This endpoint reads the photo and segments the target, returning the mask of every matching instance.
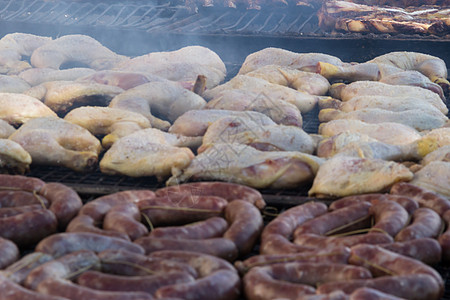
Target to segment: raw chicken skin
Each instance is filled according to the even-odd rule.
[[[0,75],[0,93],[21,93],[27,90],[31,87],[27,82],[20,78],[16,76]]]
[[[57,70],[49,68],[33,68],[21,72],[18,76],[32,86],[35,86],[45,82],[54,81],[72,81],[84,76],[86,76],[95,73],[95,70],[88,68],[73,68],[61,70]]]
[[[444,161],[432,161],[425,166],[414,174],[414,177],[410,183],[426,189],[431,190],[448,198],[450,198],[450,162]]]
[[[25,174],[29,169],[32,159],[29,153],[25,151],[21,145],[11,140],[7,139],[0,139],[0,173],[19,174]]]
[[[16,129],[11,125],[7,122],[1,119],[0,120],[0,139],[5,139],[9,137],[10,135],[14,133]]]
[[[54,112],[47,106],[37,99],[26,95],[21,94],[9,93],[0,93],[0,118],[9,123],[14,125],[18,125],[26,122],[34,118],[50,116],[55,116],[56,118],[56,113]]]

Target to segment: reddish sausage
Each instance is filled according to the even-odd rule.
[[[58,226],[60,230],[64,230],[71,219],[73,219],[80,209],[83,204],[80,197],[74,190],[63,184],[59,183],[48,183],[43,187],[39,193],[51,202],[49,209],[55,214],[58,220]]]
[[[428,238],[422,238],[402,242],[398,242],[383,244],[379,244],[379,246],[396,253],[416,259],[430,265],[438,263],[441,261],[441,255],[442,251],[441,247],[439,243],[436,239]]]
[[[101,235],[109,236],[126,240],[130,240],[129,235],[122,232],[120,232],[109,230],[105,230],[98,227],[98,223],[92,217],[88,215],[81,214],[75,217],[69,224],[66,229],[66,232],[84,232],[93,233]]]
[[[446,226],[446,228],[445,232],[438,237],[438,240],[441,246],[442,250],[442,259],[445,261],[450,261],[450,210],[446,212],[442,215],[442,217]]]
[[[39,241],[45,237],[57,231],[57,219],[52,211],[45,209],[40,210],[35,210],[4,218],[0,218],[0,236],[11,240],[19,246],[18,247],[31,245]]]
[[[29,205],[37,204],[41,206],[41,208],[48,207],[50,202],[45,198],[36,193],[26,191],[16,190],[11,191],[7,190],[0,190],[0,207],[4,208],[9,207],[19,207]]]
[[[69,300],[66,298],[58,297],[54,296],[44,295],[31,290],[25,288],[2,275],[0,275],[0,291],[2,291],[0,294],[0,300]]]
[[[0,208],[0,218],[3,218],[18,215],[22,213],[23,213],[36,210],[40,210],[44,209],[41,204],[32,204],[28,205],[15,207],[6,207]]]
[[[33,252],[24,256],[19,260],[12,264],[1,272],[10,280],[14,282],[22,285],[24,281],[30,272],[35,268],[49,261],[55,259],[51,255],[39,252]]]
[[[165,238],[169,237],[177,239],[206,239],[210,238],[219,237],[226,231],[228,227],[228,223],[223,218],[217,217],[213,217],[203,221],[201,221],[183,226],[179,226],[161,227],[155,229],[151,231],[150,236],[153,237]]]
[[[224,182],[195,182],[193,183],[189,183],[161,188],[156,191],[156,196],[166,196],[171,197],[176,194],[186,194],[194,196],[215,196],[223,198],[229,201],[238,200],[242,200],[250,202],[260,209],[264,208],[266,204],[260,192],[253,188],[242,185]]]
[[[399,297],[382,292],[378,290],[366,287],[364,287],[356,290],[350,295],[350,299],[348,300],[400,300],[405,299]]]
[[[409,218],[408,212],[400,205],[395,202],[391,201],[381,201],[372,205],[369,211],[374,217],[375,223],[369,232],[383,232],[388,234],[393,237],[403,228],[408,224]]]
[[[141,222],[140,224],[141,218],[140,212],[138,206],[134,203],[124,203],[113,207],[107,212],[103,221],[103,229],[121,233],[128,235],[131,240],[134,240],[138,238],[148,234],[148,230]]]
[[[393,238],[387,234],[374,232],[374,233],[363,234],[357,235],[348,236],[326,237],[321,236],[313,234],[305,234],[296,236],[294,243],[300,245],[322,249],[329,248],[332,246],[341,247],[351,247],[355,245],[364,243],[369,244],[375,244],[388,243],[393,242]]]
[[[409,197],[401,195],[383,194],[374,193],[370,194],[354,195],[345,197],[332,202],[329,207],[330,210],[334,210],[357,203],[364,202],[369,202],[373,204],[380,201],[393,201],[399,204],[408,211],[409,214],[411,214],[419,207],[418,202]]]
[[[141,254],[145,252],[143,248],[136,244],[117,238],[110,237],[92,233],[86,233],[60,233],[52,235],[44,239],[36,246],[35,250],[53,255],[55,257],[59,257],[66,254],[80,250],[91,250],[95,252],[100,252],[109,249],[113,250],[116,249],[121,249]]]
[[[0,269],[3,269],[15,262],[15,261],[19,259],[19,250],[17,246],[11,241],[0,237],[0,254],[1,252],[0,261]]]
[[[246,201],[239,200],[235,200],[230,202],[225,209],[225,218],[230,223],[230,227],[225,233],[223,237],[229,239],[237,246],[239,254],[241,256],[249,254],[260,235],[263,227],[263,220],[260,211],[252,204]]]
[[[440,216],[434,210],[424,207],[423,207],[416,210],[413,215],[412,223],[400,231],[395,237],[395,241],[404,241],[417,239],[422,238],[434,238],[438,236],[442,229],[443,224]]]
[[[279,215],[266,226],[263,231],[261,237],[260,254],[277,254],[301,252],[307,250],[303,247],[293,244],[290,239],[296,227],[308,220],[312,219],[327,212],[327,206],[320,202],[310,202],[288,209]]]
[[[46,183],[38,178],[28,177],[20,175],[14,175],[0,174],[0,190],[21,190],[31,192],[36,191],[34,192],[39,192]]]

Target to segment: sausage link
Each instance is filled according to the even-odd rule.
[[[87,271],[78,277],[77,282],[79,285],[97,290],[110,291],[135,291],[144,292],[153,295],[160,288],[164,286],[176,284],[194,282],[195,280],[192,276],[184,272],[174,272],[142,276],[128,276],[107,274],[96,271]]]
[[[337,237],[325,237],[313,234],[304,234],[296,236],[294,243],[300,245],[316,248],[322,249],[329,248],[332,246],[341,247],[351,247],[362,243],[369,244],[377,244],[388,243],[393,242],[393,238],[387,234],[374,232],[372,233],[349,236]]]
[[[434,238],[438,236],[442,229],[443,224],[440,216],[434,210],[424,207],[423,207],[416,210],[413,215],[412,223],[400,231],[395,237],[395,241],[404,241],[417,239],[422,238]]]
[[[108,236],[116,238],[124,239],[125,240],[130,241],[129,235],[122,232],[120,232],[109,230],[105,230],[97,226],[99,225],[90,215],[80,214],[73,219],[68,225],[66,229],[66,232],[76,233],[81,232],[91,233]]]
[[[162,196],[170,197],[176,194],[186,194],[194,196],[215,196],[223,198],[228,201],[239,200],[247,201],[253,204],[260,209],[264,208],[266,204],[260,192],[250,187],[233,183],[221,182],[196,182],[192,183],[188,183],[174,186],[171,186],[159,189],[155,192],[157,196],[161,197]]]
[[[179,226],[161,227],[155,229],[150,232],[150,237],[163,238],[167,238],[169,237],[177,239],[206,239],[210,238],[219,237],[224,234],[228,227],[228,223],[223,218],[217,217],[213,217],[203,221],[201,221],[183,226]]]
[[[173,260],[169,258],[150,257],[140,254],[122,250],[106,250],[99,253],[98,256],[101,262],[101,268],[104,272],[118,275],[133,276],[142,276],[159,274],[163,273],[181,272],[189,274],[194,277],[197,277],[197,271],[192,267],[189,264]]]
[[[41,195],[50,201],[50,205],[49,209],[54,213],[58,220],[58,226],[61,231],[64,231],[69,222],[74,218],[82,206],[83,204],[78,194],[71,188],[63,184],[54,182],[55,183],[48,183],[43,186],[40,192]]]
[[[439,244],[441,245],[442,251],[442,259],[447,262],[450,261],[450,210],[442,214],[442,218],[446,226],[446,228],[444,232],[438,237]]]
[[[68,298],[72,300],[83,300],[87,299],[92,300],[151,300],[155,299],[149,294],[142,292],[116,292],[100,291],[77,285],[68,280],[53,278],[47,278],[38,285],[37,291],[43,294]]]
[[[128,235],[131,240],[134,240],[138,238],[148,234],[148,230],[141,222],[141,217],[140,212],[138,206],[134,203],[126,203],[118,205],[112,207],[105,216],[103,222],[103,229],[121,233]]]
[[[207,254],[223,258],[227,260],[232,261],[236,259],[238,255],[238,250],[235,244],[227,238],[215,238],[200,240],[175,239],[167,238],[141,237],[133,242],[145,249],[146,254],[157,251],[166,250],[171,250],[188,249],[195,252]]]
[[[360,279],[344,281],[340,281],[325,283],[321,285],[317,288],[317,293],[322,294],[328,294],[334,291],[342,291],[347,294],[351,294],[358,289],[364,287],[372,288],[380,291],[389,294],[402,298],[413,300],[421,300],[425,299],[430,300],[440,300],[441,294],[439,285],[432,276],[425,274],[415,274],[413,275],[391,276],[383,276],[378,278],[368,279]]]
[[[95,252],[100,252],[109,249],[113,250],[116,249],[121,249],[141,254],[144,254],[144,249],[138,245],[121,239],[92,233],[86,233],[82,232],[80,233],[62,233],[54,234],[40,241],[36,246],[35,250],[53,255],[55,257],[59,257],[66,254],[80,250],[91,250]]]
[[[400,205],[395,202],[391,201],[381,201],[372,205],[369,211],[374,217],[375,223],[372,227],[369,232],[377,232],[379,230],[388,234],[393,237],[408,224],[409,220],[409,215],[407,211]]]
[[[225,218],[230,224],[229,229],[224,233],[223,237],[232,241],[237,247],[239,255],[242,256],[249,254],[254,246],[262,231],[263,225],[263,220],[260,211],[252,204],[246,201],[240,200],[235,200],[230,202],[225,209]]]
[[[6,207],[0,208],[0,218],[10,217],[13,216],[21,214],[27,212],[36,210],[40,210],[44,209],[41,204],[29,204],[29,205],[14,207]]]
[[[442,196],[436,193],[421,187],[416,186],[409,183],[403,182],[394,184],[391,188],[390,193],[393,194],[403,195],[411,198],[418,202],[420,207],[426,207],[431,209],[438,213],[442,217],[445,212],[450,209],[450,201]]]
[[[368,217],[371,204],[366,202],[363,202],[323,214],[311,220],[306,221],[302,225],[298,226],[294,232],[294,237],[301,234],[307,233],[311,233],[321,235],[326,235],[340,227],[349,225],[360,220]]]
[[[0,237],[0,254],[1,252],[0,261],[0,269],[3,269],[7,267],[19,259],[19,250],[17,246],[12,241]]]
[[[439,292],[442,293],[444,288],[444,281],[438,272],[431,267],[415,259],[401,255],[378,246],[374,245],[361,244],[351,248],[351,254],[349,259],[349,263],[366,267],[370,270],[375,277],[389,275],[403,275],[426,274],[432,276],[439,285],[440,289]]]
[[[39,192],[46,183],[38,178],[30,177],[19,175],[14,175],[0,174],[0,190],[21,190],[31,192]]]
[[[379,246],[396,253],[413,258],[429,265],[437,264],[441,261],[442,251],[441,247],[439,243],[436,239],[428,238],[422,238],[402,242],[398,242],[383,244],[379,244]]]
[[[19,190],[14,190],[10,191],[6,190],[0,190],[0,207],[4,208],[9,207],[19,207],[29,205],[37,204],[41,206],[41,208],[48,207],[49,205],[49,201],[35,192],[31,192]]]
[[[380,201],[393,201],[399,204],[411,215],[419,206],[418,202],[408,196],[389,194],[373,193],[371,194],[353,195],[342,198],[332,202],[329,207],[330,210],[334,210],[357,203],[364,202],[369,202],[373,204]]]
[[[23,283],[30,272],[35,268],[45,263],[54,259],[51,255],[39,252],[33,252],[24,256],[20,259],[2,271],[2,274],[12,281],[19,284],[23,284]]]
[[[381,291],[372,288],[366,287],[361,287],[363,288],[359,288],[352,293],[349,300],[400,300],[405,299],[392,295],[390,295]]]
[[[0,294],[0,300],[69,300],[66,298],[58,297],[54,296],[44,295],[28,289],[18,284],[2,275],[0,275],[0,291],[2,291]]]
[[[90,269],[99,270],[100,268],[100,260],[94,252],[87,250],[81,250],[47,262],[33,269],[26,278],[24,284],[29,289],[36,290],[37,286],[44,280],[48,278],[63,279],[72,279],[73,274],[77,274],[81,271],[86,271]]]
[[[34,210],[17,215],[4,218],[0,218],[0,236],[4,238],[9,239],[18,245],[19,247],[31,245],[57,231],[57,219],[52,211],[45,209],[40,210]]]
[[[181,298],[187,300],[207,300],[211,299],[220,300],[231,300],[238,299],[240,294],[241,284],[240,278],[236,272],[227,270],[218,270],[207,276],[199,279],[194,282],[171,285],[160,288],[155,294],[157,298]]]

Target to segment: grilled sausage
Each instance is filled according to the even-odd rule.
[[[419,239],[415,239],[402,242],[396,242],[384,244],[379,244],[379,246],[396,253],[413,258],[429,265],[437,264],[441,261],[442,251],[441,247],[439,243],[436,239],[428,238],[421,238]]]
[[[66,298],[58,297],[54,296],[44,295],[28,289],[18,284],[2,275],[0,275],[0,291],[2,291],[0,294],[0,300],[69,300]]]
[[[444,232],[438,237],[438,240],[441,246],[442,250],[442,259],[445,261],[450,261],[450,210],[442,214],[442,218],[446,226],[446,228]]]
[[[327,206],[320,202],[310,202],[288,209],[279,215],[267,225],[265,227],[261,235],[261,239],[260,254],[277,254],[301,252],[306,250],[305,248],[293,244],[290,239],[296,227],[308,220],[312,219],[327,212]]]
[[[20,214],[4,218],[0,218],[0,236],[4,238],[9,239],[19,246],[28,246],[33,244],[53,233],[57,232],[57,219],[53,212],[47,209],[40,210],[34,210]]]
[[[36,204],[42,207],[40,208],[45,208],[49,206],[49,201],[45,198],[37,194],[39,193],[20,190],[0,190],[0,207],[4,208],[9,207],[19,207]]]
[[[32,204],[28,205],[15,207],[6,207],[0,208],[0,218],[3,218],[18,215],[22,213],[23,213],[36,210],[40,210],[44,209],[41,204]]]
[[[190,251],[212,255],[231,261],[235,260],[238,255],[238,250],[235,243],[225,238],[215,238],[200,240],[174,239],[168,238],[141,237],[133,242],[145,249],[145,253],[148,254],[152,252],[164,250],[171,250],[188,249]]]
[[[70,232],[74,233],[81,232],[91,233],[108,236],[116,238],[124,239],[125,240],[130,241],[128,234],[111,230],[105,230],[98,227],[99,223],[94,220],[91,216],[82,214],[75,217],[68,225],[65,232]]]
[[[19,250],[17,246],[11,241],[0,237],[0,254],[1,252],[0,261],[0,269],[3,269],[15,262],[15,261],[19,259]]]
[[[213,217],[203,221],[201,221],[183,226],[179,226],[161,227],[155,229],[151,231],[150,236],[160,238],[167,238],[169,237],[177,239],[206,239],[210,238],[219,237],[223,235],[228,228],[228,223],[223,218],[217,217]]]
[[[6,268],[0,272],[10,280],[14,282],[22,285],[24,281],[30,272],[35,268],[49,261],[55,259],[51,255],[39,252],[33,252],[24,256],[20,259]]]
[[[246,201],[240,200],[235,200],[230,202],[225,209],[225,218],[230,224],[230,228],[224,233],[223,237],[232,241],[237,247],[239,255],[242,256],[249,254],[259,237],[263,227],[263,220],[260,211],[252,204]]]
[[[424,207],[418,209],[414,212],[413,217],[412,223],[400,231],[395,237],[395,241],[404,241],[417,239],[422,238],[434,238],[438,236],[442,229],[443,225],[441,218],[434,210]]]
[[[313,234],[304,234],[296,236],[294,242],[299,245],[321,249],[329,248],[333,246],[338,247],[351,247],[360,244],[364,243],[369,244],[377,244],[388,243],[393,242],[393,238],[387,234],[374,232],[375,233],[361,234],[357,235],[347,236],[325,237]]]
[[[396,296],[385,293],[375,289],[366,287],[361,287],[363,288],[359,288],[352,293],[349,300],[401,300],[404,298],[400,298]]]
[[[100,252],[109,249],[121,249],[141,254],[145,252],[143,248],[136,244],[117,238],[110,237],[93,233],[57,233],[59,234],[54,234],[40,241],[36,246],[35,250],[53,255],[55,257],[59,257],[66,254],[80,250],[91,250],[95,252]]]
[[[408,224],[409,218],[408,212],[400,205],[395,202],[391,201],[381,201],[372,205],[369,211],[374,217],[375,223],[369,232],[383,232],[388,234],[393,237],[403,228]]]
[[[76,215],[82,206],[83,204],[78,194],[71,188],[63,184],[54,182],[56,183],[48,183],[44,185],[40,191],[41,195],[50,201],[50,205],[49,209],[54,213],[58,220],[58,226],[61,231],[65,230],[67,225]]]
[[[140,212],[138,206],[134,203],[126,203],[118,205],[111,208],[105,216],[103,222],[103,229],[121,233],[128,235],[131,240],[134,240],[138,238],[148,234],[148,230],[141,222],[141,217]]]
[[[414,300],[420,300],[424,299],[431,300],[440,300],[441,294],[439,285],[433,277],[427,274],[414,274],[412,275],[390,276],[383,276],[378,278],[368,279],[359,279],[344,281],[338,281],[321,284],[317,289],[317,293],[322,294],[328,294],[334,291],[342,291],[347,294],[350,294],[354,292],[358,289],[364,287],[372,288],[388,294],[407,299]]]
[[[194,196],[204,195],[205,196],[217,196],[225,199],[229,201],[237,200],[243,200],[252,203],[260,209],[264,208],[266,204],[259,191],[255,189],[242,185],[232,183],[220,182],[195,182],[193,183],[188,183],[175,186],[171,186],[159,189],[155,192],[157,196],[170,196],[177,194],[186,194]]]
[[[30,177],[19,175],[14,175],[0,174],[0,190],[13,190],[17,191],[19,190],[31,192],[39,192],[46,183],[38,178]]]

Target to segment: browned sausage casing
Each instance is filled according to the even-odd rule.
[[[361,287],[363,288],[359,288],[352,293],[349,300],[400,300],[405,299],[392,295],[390,295],[381,291],[372,288],[366,287]]]
[[[36,210],[40,210],[44,209],[41,204],[33,204],[29,205],[14,207],[6,207],[0,208],[0,218],[3,218],[18,215],[22,213],[23,213]]]
[[[348,236],[326,237],[313,234],[304,234],[296,236],[294,243],[305,246],[310,247],[321,249],[329,248],[333,246],[338,247],[351,247],[360,244],[364,243],[369,244],[377,244],[388,243],[393,242],[393,238],[387,234],[374,232],[374,233],[363,234],[357,235]]]
[[[0,174],[0,190],[9,190],[7,189],[16,190],[21,190],[31,192],[36,191],[34,192],[39,192],[46,183],[38,178],[30,177],[19,175],[14,175]]]
[[[68,225],[65,232],[70,232],[74,233],[79,232],[85,232],[114,237],[114,238],[118,238],[130,241],[128,234],[121,232],[109,230],[105,230],[98,227],[99,223],[95,221],[92,217],[88,215],[80,214],[73,219]]]
[[[48,207],[50,202],[45,198],[36,193],[26,191],[16,190],[0,190],[0,207],[4,208],[9,207],[18,207],[36,204],[41,206],[41,208]]]
[[[396,253],[416,259],[425,263],[429,265],[432,265],[440,262],[441,260],[442,249],[439,243],[436,239],[428,238],[422,238],[401,242],[396,242],[384,244],[379,244],[379,246]]]
[[[213,217],[203,221],[197,222],[183,226],[176,226],[162,227],[156,228],[150,232],[150,236],[160,238],[167,238],[169,237],[177,239],[206,239],[210,238],[219,237],[223,235],[228,228],[228,224],[226,220],[222,218],[218,217]]]
[[[438,236],[442,228],[443,224],[440,216],[434,210],[424,207],[423,207],[416,210],[413,215],[412,223],[400,231],[395,237],[395,241],[402,241],[413,240],[421,238],[434,238]]]
[[[44,295],[28,289],[16,283],[11,280],[0,274],[0,300],[69,300],[66,298],[58,297],[54,296]]]
[[[103,229],[121,233],[128,235],[131,240],[134,240],[138,238],[148,234],[148,230],[141,222],[141,217],[140,212],[138,206],[134,203],[125,203],[113,207],[107,212],[103,221]]]
[[[55,259],[51,255],[39,252],[33,252],[24,256],[19,260],[12,264],[1,272],[10,280],[14,282],[22,285],[24,281],[30,272],[35,268],[49,261]]]
[[[19,250],[17,246],[11,241],[0,237],[0,269],[3,269],[15,262],[15,261],[19,259]]]
[[[381,201],[372,205],[369,211],[374,216],[375,222],[370,231],[371,232],[377,232],[379,230],[388,234],[393,237],[402,229],[408,224],[409,220],[409,214],[402,206],[395,202],[391,201]]]

